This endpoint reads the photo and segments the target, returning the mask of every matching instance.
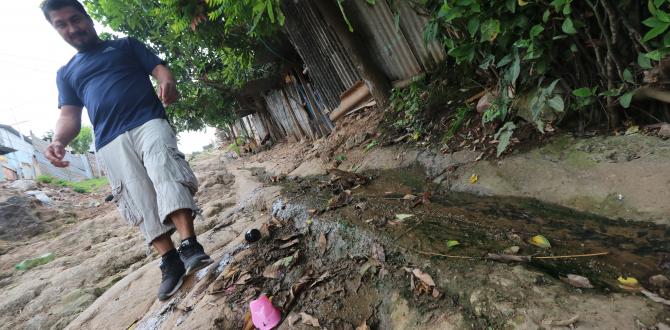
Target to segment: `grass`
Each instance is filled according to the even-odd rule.
[[[105,177],[89,179],[78,182],[73,182],[62,179],[55,178],[47,175],[41,175],[37,177],[37,181],[41,183],[54,185],[62,187],[69,187],[73,189],[73,191],[80,193],[89,193],[98,189],[103,186],[108,185],[108,179]]]

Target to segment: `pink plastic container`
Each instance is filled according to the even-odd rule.
[[[281,315],[278,309],[274,307],[270,300],[264,295],[261,295],[258,299],[250,302],[250,311],[252,319],[254,326],[261,330],[269,330],[273,328],[278,325],[281,320]]]

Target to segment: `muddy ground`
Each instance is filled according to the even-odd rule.
[[[139,234],[124,224],[111,204],[103,202],[107,191],[86,195],[40,187],[56,201],[50,206],[23,197],[22,192],[3,188],[0,203],[22,197],[19,208],[34,230],[21,234],[22,240],[0,240],[0,328],[38,329],[239,329],[245,326],[249,301],[266,293],[285,316],[280,329],[312,329],[314,324],[326,329],[536,329],[541,328],[666,329],[670,322],[670,308],[640,293],[643,287],[658,300],[670,299],[670,288],[651,278],[658,275],[670,276],[670,251],[667,204],[634,198],[634,191],[659,201],[667,195],[667,141],[645,136],[629,136],[565,142],[559,137],[555,143],[495,162],[485,162],[466,152],[445,155],[404,145],[366,148],[377,135],[364,129],[375,116],[352,118],[329,138],[310,143],[281,144],[257,155],[235,158],[223,150],[199,155],[192,163],[201,185],[196,198],[204,213],[196,222],[199,239],[217,262],[188,279],[182,289],[167,303],[154,299],[160,276],[156,254],[149,254]],[[54,251],[56,260],[24,272],[12,269],[20,260]],[[578,288],[566,282],[569,274],[586,277],[594,288]],[[243,233],[252,228],[259,228],[264,236],[258,243],[246,244]],[[618,209],[602,205],[601,194],[617,193]],[[534,235],[545,235],[552,247],[543,249],[528,242]],[[637,287],[621,287],[620,276],[640,279]],[[578,205],[569,204],[577,196],[591,196],[592,201]],[[618,178],[598,181],[594,173],[606,173]],[[629,150],[639,157],[617,157]],[[637,175],[647,169],[652,178]],[[541,175],[530,174],[530,169],[542,170]],[[604,157],[615,148],[617,155]]]

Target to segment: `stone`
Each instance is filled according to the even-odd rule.
[[[664,275],[659,274],[653,276],[649,278],[649,283],[658,288],[665,288],[670,287],[670,279]]]
[[[26,193],[27,195],[35,197],[38,200],[44,204],[48,204],[48,205],[52,203],[52,201],[44,192],[37,190],[29,190],[31,191],[26,191]]]
[[[11,183],[9,187],[12,188],[24,191],[31,190],[35,190],[37,187],[36,182],[32,180],[28,180],[20,179],[22,180],[17,180]]]
[[[670,137],[670,124],[663,124],[660,128],[658,132],[658,135],[661,137],[666,137],[666,138]]]

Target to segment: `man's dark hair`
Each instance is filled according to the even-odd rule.
[[[82,13],[88,17],[90,17],[83,6],[79,1],[75,0],[44,0],[40,6],[46,19],[51,23],[51,20],[49,14],[50,11],[59,10],[66,7],[72,7],[76,10]]]

